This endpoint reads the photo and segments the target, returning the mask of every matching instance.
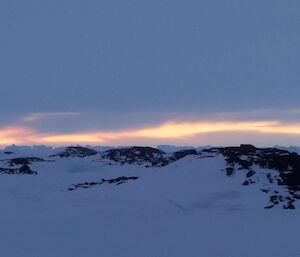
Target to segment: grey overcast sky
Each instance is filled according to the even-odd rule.
[[[42,133],[71,133],[95,130],[103,131],[146,127],[173,120],[219,119],[223,117],[239,120],[272,120],[300,122],[299,114],[300,78],[300,0],[226,0],[81,0],[0,0],[0,132],[8,127],[26,127]],[[290,133],[286,133],[279,143],[290,143],[285,138]]]

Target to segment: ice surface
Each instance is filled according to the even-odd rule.
[[[284,210],[280,208],[264,209],[268,197],[259,190],[267,183],[259,173],[264,171],[256,167],[257,184],[249,186],[241,186],[244,178],[240,172],[229,178],[224,171],[225,159],[218,154],[213,158],[199,158],[195,156],[188,156],[167,166],[158,168],[153,167],[147,168],[142,165],[131,165],[113,166],[97,161],[97,156],[82,158],[62,158],[54,157],[55,162],[36,162],[30,166],[39,175],[0,175],[0,202],[1,206],[0,219],[0,253],[4,257],[176,257],[300,257],[299,237],[300,233],[299,210]],[[140,178],[120,185],[105,184],[86,189],[71,191],[66,190],[71,184],[115,178],[120,176],[136,176]],[[47,157],[45,151],[40,157]]]

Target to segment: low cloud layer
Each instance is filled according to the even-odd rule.
[[[22,119],[22,121],[27,122],[37,122],[37,121],[53,119],[58,118],[62,118],[75,117],[79,116],[84,113],[76,112],[48,112],[46,113],[32,113],[26,116]]]
[[[278,144],[286,145],[293,144],[300,144],[300,122],[296,121],[287,121],[284,119],[246,119],[247,114],[237,113],[213,114],[211,119],[206,118],[185,120],[181,118],[159,122],[155,124],[147,125],[129,126],[129,128],[97,129],[89,129],[91,124],[87,124],[85,129],[79,130],[69,127],[67,132],[59,132],[59,130],[41,130],[34,125],[42,120],[48,122],[54,118],[59,118],[61,122],[53,121],[58,127],[63,124],[68,124],[68,118],[72,119],[77,118],[78,122],[84,121],[84,115],[79,113],[58,113],[32,114],[28,115],[17,124],[8,126],[0,127],[0,146],[4,146],[12,144],[32,145],[34,144],[59,145],[79,144],[106,145],[133,145],[140,144],[155,145],[159,144],[196,145],[212,144],[217,145],[245,143],[254,143],[259,145]],[[291,110],[290,114],[298,113],[297,110]],[[260,113],[268,113],[268,111],[263,111]]]

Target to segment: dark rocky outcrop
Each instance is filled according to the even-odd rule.
[[[102,158],[111,160],[115,162],[122,164],[120,165],[129,164],[144,164],[150,166],[164,166],[168,164],[169,162],[167,158],[165,158],[165,152],[162,151],[158,149],[150,147],[130,147],[128,148],[120,148],[108,150],[102,153]]]
[[[22,174],[37,174],[37,172],[31,170],[31,168],[26,164],[25,164],[20,168],[19,169],[19,173]]]
[[[122,176],[112,179],[103,179],[99,181],[93,182],[87,182],[75,184],[68,188],[68,191],[73,191],[79,189],[85,189],[93,187],[97,185],[110,184],[120,185],[127,182],[131,180],[136,180],[139,178],[135,176],[129,177]]]
[[[36,171],[32,171],[30,167],[26,164],[23,165],[19,168],[0,168],[0,174],[25,174],[29,175],[36,174],[38,173]]]
[[[223,155],[226,161],[228,166],[233,167],[237,167],[238,169],[251,170],[251,167],[255,164],[262,168],[269,169],[277,170],[280,175],[280,184],[291,187],[295,187],[300,186],[300,156],[295,153],[291,153],[287,151],[274,148],[255,148],[254,146],[246,145],[242,145],[239,147],[233,147],[217,148],[219,152]],[[251,173],[246,173],[249,175]]]
[[[62,158],[73,157],[79,157],[81,158],[90,156],[98,154],[96,153],[98,152],[92,149],[80,146],[72,146],[65,148],[65,150],[57,154],[49,156],[52,157],[57,157],[57,156]]]
[[[13,168],[0,168],[0,174],[17,174],[19,173],[19,169]]]
[[[300,157],[298,154],[275,148],[256,148],[250,145],[242,145],[239,147],[234,147],[214,148],[206,150],[206,152],[218,152],[223,155],[227,163],[226,174],[230,176],[237,170],[241,170],[246,172],[246,179],[243,183],[244,186],[256,183],[253,177],[256,172],[252,170],[253,165],[257,165],[261,168],[270,170],[270,172],[266,172],[266,177],[270,184],[276,183],[277,184],[286,187],[289,191],[290,196],[285,196],[274,194],[270,195],[270,202],[273,203],[265,208],[270,208],[281,203],[284,209],[295,209],[294,202],[300,194]],[[273,169],[274,170],[278,171],[279,175],[271,174]],[[266,192],[270,194],[274,192]]]
[[[23,157],[21,158],[16,158],[10,159],[8,160],[9,166],[22,165],[28,165],[32,163],[33,162],[44,162],[45,160],[41,158],[33,157]]]
[[[102,158],[106,159],[111,160],[122,165],[127,164],[133,164],[144,165],[147,167],[160,167],[168,165],[174,162],[187,156],[196,155],[200,154],[194,149],[191,149],[178,151],[171,154],[167,154],[161,150],[155,148],[149,147],[131,147],[127,148],[120,148],[108,150],[102,153]]]
[[[198,154],[196,150],[194,149],[190,149],[188,150],[184,150],[178,151],[173,153],[174,160],[178,160],[183,158],[189,155],[196,155]]]

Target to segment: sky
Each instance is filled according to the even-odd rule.
[[[76,144],[130,145],[143,144],[151,145],[164,144],[189,145],[226,145],[249,143],[260,145],[300,145],[300,78],[299,74],[300,60],[300,2],[296,0],[254,0],[250,1],[234,0],[76,0],[0,0],[0,146],[15,144],[48,144],[53,145]]]

